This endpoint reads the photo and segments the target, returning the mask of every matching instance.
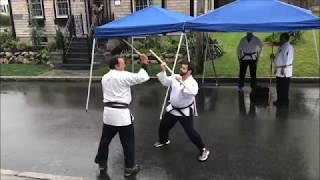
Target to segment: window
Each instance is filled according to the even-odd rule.
[[[135,10],[137,11],[149,6],[149,0],[135,0]]]
[[[54,1],[56,2],[55,6],[56,10],[56,17],[59,18],[68,18],[69,12],[69,4],[68,0],[58,0]]]
[[[45,17],[43,15],[43,7],[42,0],[30,0],[30,2],[31,14],[33,18],[41,18]]]

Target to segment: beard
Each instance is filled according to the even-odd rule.
[[[183,76],[187,74],[187,72],[185,73],[181,71],[180,70],[180,74],[179,72],[180,76]]]

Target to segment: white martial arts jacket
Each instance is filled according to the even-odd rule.
[[[275,75],[278,77],[292,77],[292,66],[294,54],[294,50],[292,45],[288,42],[279,47],[275,55],[274,62],[275,66]],[[284,75],[281,74],[281,70],[280,66],[287,66],[285,67],[284,68]]]
[[[117,102],[129,104],[131,103],[131,86],[142,83],[146,81],[150,78],[146,71],[142,67],[138,73],[133,73],[126,71],[111,70],[103,76],[101,81],[102,85],[103,95],[103,102]],[[131,118],[130,109],[120,109],[108,107],[104,107],[103,118],[103,123],[114,126],[126,126],[132,124]]]
[[[166,111],[171,113],[172,115],[177,116],[182,116],[181,113],[180,113],[175,110],[174,111],[172,106],[179,108],[185,107],[193,103],[195,97],[198,92],[198,84],[195,79],[191,76],[188,77],[184,82],[186,86],[185,88],[177,79],[176,81],[175,75],[169,76],[167,76],[166,72],[163,71],[159,73],[158,72],[157,76],[159,80],[163,85],[168,87],[171,86],[170,101],[169,99],[170,104],[166,107]],[[186,108],[181,110],[186,116],[190,116],[190,108]],[[191,106],[194,115],[194,105]]]
[[[258,38],[255,36],[253,36],[250,42],[248,42],[247,37],[243,37],[240,41],[240,42],[237,48],[237,55],[239,59],[244,60],[256,60],[258,55],[261,56],[262,56],[263,50],[263,45],[259,38]]]

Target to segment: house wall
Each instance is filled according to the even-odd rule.
[[[122,0],[121,3],[121,5],[117,6],[116,7],[114,3],[111,3],[111,8],[114,14],[115,19],[119,19],[119,18],[127,15],[131,13],[131,1],[129,0]]]
[[[54,3],[53,0],[44,0],[43,3],[45,23],[44,27],[45,33],[48,37],[51,37],[56,35],[56,29],[54,21],[55,19],[54,7]]]
[[[84,34],[87,34],[88,30],[87,25],[86,10],[85,9],[86,7],[85,0],[70,0],[71,7],[71,11],[73,15],[82,15],[82,21],[84,32]]]
[[[31,35],[31,29],[29,26],[29,17],[27,0],[12,0],[11,3],[12,3],[13,19],[15,24],[16,34],[18,38],[23,39],[30,39]],[[55,37],[56,33],[57,26],[55,23],[55,19],[54,0],[43,0],[45,20],[44,26],[45,34],[50,38]],[[72,15],[78,15],[82,14],[82,19],[84,34],[87,34],[88,30],[87,20],[89,15],[89,9],[86,10],[87,5],[85,0],[70,0],[71,10]],[[135,0],[121,0],[121,6],[116,6],[112,0],[111,4],[111,8],[114,14],[115,19],[125,16],[131,13],[131,8],[135,8],[134,7]],[[166,7],[170,10],[187,14],[190,14],[190,0],[166,0]],[[153,4],[162,7],[162,0],[153,0]],[[197,9],[198,0],[194,0],[194,4],[195,14]]]
[[[16,32],[16,36],[21,40],[26,42],[30,42],[31,36],[31,28],[29,24],[29,16],[28,5],[27,0],[11,0],[13,19],[14,23]],[[54,0],[43,0],[44,16],[44,34],[47,36],[49,41],[54,39],[56,35],[56,29],[58,28],[62,29],[65,27],[58,27],[55,23],[56,18],[55,15],[55,9]],[[87,25],[85,6],[85,0],[70,0],[71,14],[78,15],[82,14],[82,19],[84,34],[87,34]]]
[[[179,12],[190,15],[190,0],[166,0],[166,8],[173,11]],[[114,13],[115,17],[115,19],[125,16],[131,13],[131,0],[122,0],[120,6],[115,6],[114,3],[111,3],[112,9]],[[162,0],[154,0],[153,3],[153,4],[158,6],[161,7],[162,5]],[[132,0],[133,5],[135,1],[136,0]],[[134,9],[134,6],[133,7]]]
[[[168,0],[167,3],[167,9],[178,12],[186,14],[188,14],[189,16],[190,12],[190,0]]]
[[[15,1],[11,1],[13,19],[15,27],[16,35],[20,40],[28,42],[30,39],[31,33],[31,29],[29,26],[29,20],[28,5],[26,0],[13,0]]]

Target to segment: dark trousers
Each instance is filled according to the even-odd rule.
[[[164,143],[169,140],[169,131],[173,128],[177,121],[179,121],[189,138],[195,145],[199,150],[201,153],[204,146],[204,145],[200,136],[198,132],[194,129],[193,120],[193,116],[175,116],[167,112],[166,112],[163,117],[162,121],[160,122],[159,133],[159,141],[160,143]]]
[[[104,165],[106,164],[108,159],[109,145],[114,136],[118,133],[119,133],[120,140],[122,145],[124,154],[125,166],[127,168],[131,168],[133,167],[135,163],[135,159],[134,146],[135,145],[134,138],[134,128],[132,124],[127,126],[113,126],[104,124],[102,132],[102,134],[99,146],[97,156],[96,154],[95,162],[99,164],[100,165]]]
[[[257,61],[255,60],[241,60],[239,61],[240,65],[239,79],[238,86],[242,88],[244,85],[245,76],[247,69],[248,65],[250,70],[250,75],[251,79],[250,80],[251,84],[251,88],[254,88],[256,85],[256,77]]]
[[[284,105],[287,105],[289,102],[289,91],[290,77],[276,77],[276,83],[277,99],[277,103]]]

